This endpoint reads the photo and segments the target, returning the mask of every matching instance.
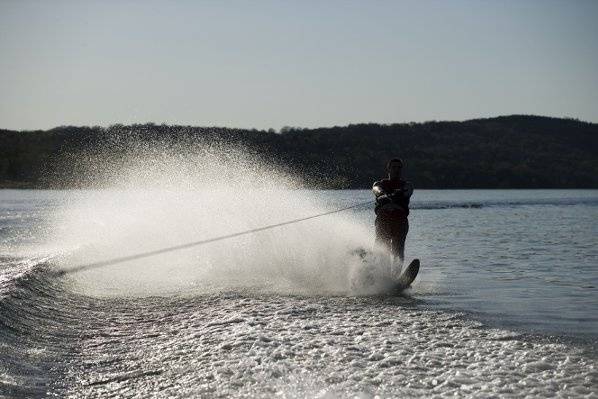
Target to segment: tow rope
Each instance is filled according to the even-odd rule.
[[[92,269],[144,258],[166,253],[198,246],[214,242],[271,229],[304,221],[309,220],[363,206],[372,202],[368,201],[341,208],[306,217],[300,218],[256,228],[234,233],[197,241],[137,254],[114,258],[103,261],[80,265],[68,269],[58,270],[53,273],[59,276],[85,271]]]

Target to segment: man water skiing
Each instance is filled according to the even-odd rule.
[[[413,187],[411,183],[402,179],[402,175],[403,163],[401,159],[395,158],[388,161],[386,168],[389,177],[375,182],[372,189],[375,196],[376,202],[375,210],[376,216],[375,222],[376,238],[376,243],[388,250],[395,260],[397,259],[401,268],[404,260],[404,254],[405,242],[409,227],[408,219],[410,198],[413,192]]]

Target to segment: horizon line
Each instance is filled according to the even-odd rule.
[[[474,121],[494,119],[514,117],[531,117],[553,119],[568,120],[593,125],[598,124],[598,122],[583,120],[575,117],[565,116],[560,117],[534,114],[508,114],[504,115],[481,117],[460,120],[454,119],[433,119],[421,121],[389,122],[375,122],[371,121],[365,122],[353,122],[342,125],[332,125],[313,127],[308,127],[285,125],[278,129],[272,127],[268,128],[243,127],[235,126],[211,125],[197,125],[149,121],[143,122],[125,123],[117,122],[107,125],[60,125],[43,129],[16,129],[0,128],[1,131],[25,132],[45,131],[44,132],[62,128],[74,127],[75,128],[97,128],[108,129],[117,126],[141,126],[148,125],[178,127],[206,128],[221,129],[231,129],[270,132],[280,132],[287,127],[290,130],[310,130],[340,128],[359,125],[377,125],[381,126],[404,125],[448,122],[451,123],[461,123]]]

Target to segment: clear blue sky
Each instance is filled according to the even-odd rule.
[[[457,120],[517,113],[572,117],[598,123],[598,0],[484,1],[34,1],[0,0],[0,128],[17,129],[49,128],[61,125],[103,125],[146,122],[255,128],[291,126],[313,127],[365,122],[387,123],[432,120]]]

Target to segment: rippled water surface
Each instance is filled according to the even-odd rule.
[[[407,249],[408,258],[420,257],[423,269],[411,289],[399,296],[382,291],[366,297],[350,290],[349,277],[360,264],[351,257],[351,247],[372,245],[373,211],[367,206],[343,213],[204,248],[187,250],[83,272],[57,275],[55,270],[68,270],[83,263],[185,243],[368,201],[369,191],[299,192],[289,197],[297,213],[271,208],[271,218],[262,219],[258,202],[234,217],[234,230],[213,223],[191,229],[185,223],[201,224],[203,210],[192,211],[197,197],[151,195],[156,207],[144,207],[142,197],[100,192],[18,191],[0,190],[0,394],[10,397],[58,396],[63,397],[199,397],[373,397],[523,396],[598,397],[597,343],[598,334],[598,190],[419,190],[414,194]]]

